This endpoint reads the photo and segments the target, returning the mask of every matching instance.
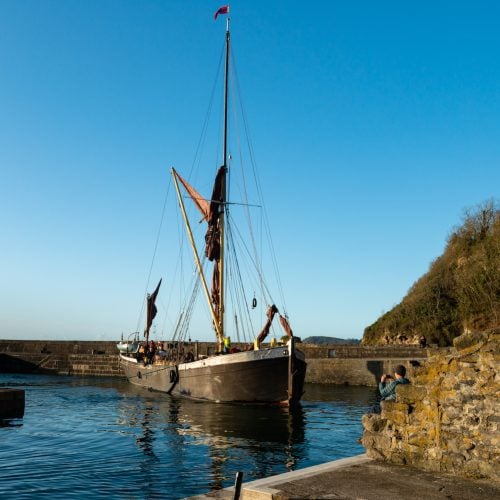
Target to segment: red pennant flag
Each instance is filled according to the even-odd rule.
[[[228,14],[229,12],[229,5],[226,5],[219,8],[214,15],[214,20],[216,20],[219,14]]]

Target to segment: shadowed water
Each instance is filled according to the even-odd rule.
[[[0,428],[0,498],[118,498],[135,499],[150,498],[177,499],[233,485],[236,471],[244,471],[244,482],[298,469],[364,452],[357,441],[361,434],[361,416],[374,402],[375,391],[368,388],[308,385],[301,406],[293,411],[279,408],[208,403],[176,398],[135,388],[126,382],[114,379],[83,378],[0,374],[0,387],[18,387],[26,390],[25,418],[1,423]]]

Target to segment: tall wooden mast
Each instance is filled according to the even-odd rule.
[[[218,331],[223,338],[224,336],[224,318],[225,296],[225,221],[227,194],[226,182],[228,169],[227,160],[227,143],[228,121],[228,79],[229,67],[230,45],[230,19],[228,15],[226,25],[226,40],[225,63],[224,92],[224,119],[223,142],[223,163],[224,175],[222,176],[220,212],[219,216],[220,238],[220,245],[219,276],[219,291],[220,295],[218,316],[219,318],[219,326]]]

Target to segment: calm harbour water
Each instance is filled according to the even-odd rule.
[[[233,485],[236,471],[244,471],[243,481],[247,481],[302,468],[365,452],[357,440],[362,434],[361,417],[374,402],[376,392],[370,388],[308,385],[301,407],[292,411],[276,408],[232,405],[190,401],[136,388],[121,380],[107,379],[0,374],[0,387],[18,387],[26,390],[25,418],[0,425],[0,499],[42,498],[177,499]]]

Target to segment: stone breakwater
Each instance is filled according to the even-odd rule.
[[[66,375],[97,376],[123,376],[116,347],[116,342],[108,341],[42,341],[20,340],[0,340],[0,372],[37,373],[48,373]],[[414,367],[427,358],[426,350],[413,346],[357,346],[337,344],[325,345],[316,345],[300,343],[298,347],[304,352],[308,364],[305,382],[327,384],[370,386],[375,387],[382,373],[390,372],[397,364],[405,364],[411,374]],[[215,343],[201,342],[192,342],[188,347],[197,355],[211,355],[216,348]]]
[[[116,342],[98,341],[34,341],[0,340],[0,372],[31,373],[88,376],[123,376],[117,353]]]
[[[401,385],[397,387],[397,398],[395,402],[382,402],[382,414],[368,414],[363,417],[364,432],[362,441],[368,456],[397,464],[407,464],[424,470],[451,473],[470,478],[488,478],[500,484],[500,438],[498,426],[500,419],[500,404],[499,350],[500,328],[488,333],[468,333],[456,338],[452,351],[431,353],[426,363],[421,367],[414,370],[411,385]]]

